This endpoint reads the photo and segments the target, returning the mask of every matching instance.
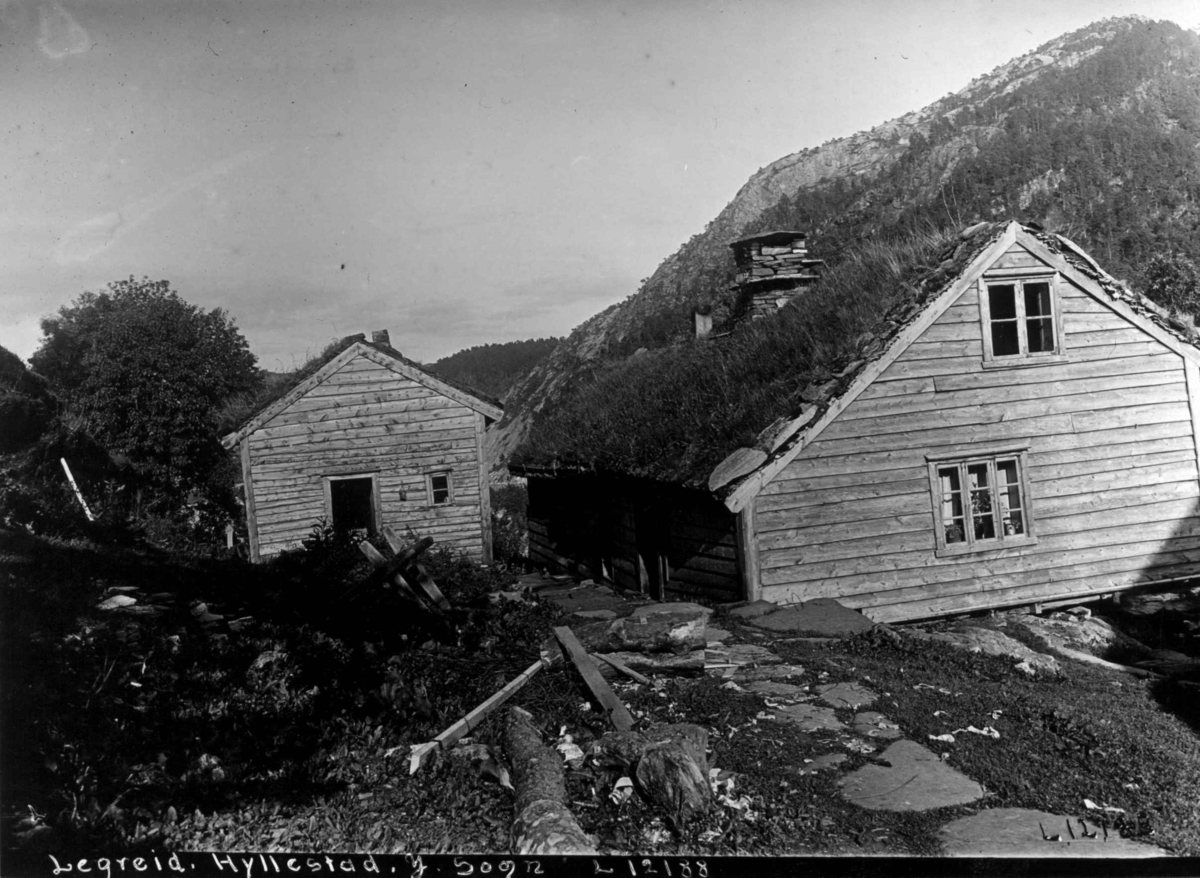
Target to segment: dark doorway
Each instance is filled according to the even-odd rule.
[[[357,478],[336,479],[330,480],[330,498],[332,525],[337,531],[365,531],[372,534],[376,528],[374,509],[374,496],[373,477],[359,477]]]
[[[642,506],[635,512],[636,543],[639,565],[640,590],[656,600],[663,599],[665,587],[669,579],[669,569],[666,550],[668,545],[665,510],[659,509],[652,506]]]

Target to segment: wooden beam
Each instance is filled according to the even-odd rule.
[[[251,563],[259,563],[261,559],[253,477],[250,450],[251,435],[247,434],[240,442],[240,455],[245,503],[245,509],[250,555]]]
[[[1188,402],[1192,425],[1192,437],[1196,454],[1197,466],[1200,467],[1200,368],[1192,360],[1184,358],[1184,365]]]
[[[594,659],[599,659],[605,662],[614,668],[637,682],[647,684],[651,683],[650,679],[628,667],[627,665],[615,657],[604,654],[594,653],[590,655]]]
[[[743,598],[752,602],[761,599],[760,561],[756,517],[756,497],[736,514],[738,533],[739,564],[742,581]]]
[[[562,626],[553,628],[554,634],[566,655],[570,658],[597,702],[598,702],[618,731],[631,731],[635,722],[632,716],[601,675],[595,664],[569,627]]]
[[[486,421],[484,414],[477,412],[475,416],[475,437],[478,466],[480,514],[482,545],[482,563],[491,564],[493,560],[493,549],[489,473],[485,439]]]
[[[554,664],[559,658],[544,652],[541,658],[532,664],[520,674],[456,723],[441,733],[432,741],[411,746],[409,767],[410,775],[415,774],[428,760],[436,750],[448,748],[465,736],[525,685],[541,670]]]

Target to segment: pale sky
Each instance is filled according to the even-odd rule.
[[[703,2],[699,0],[362,0],[0,0],[0,344],[27,358],[40,343],[39,320],[84,292],[131,275],[167,280],[190,303],[228,310],[266,369],[290,369],[337,337],[384,327],[405,355],[428,362],[474,344],[565,334],[594,313],[631,295],[656,266],[716,215],[755,170],[790,153],[863,130],[925,105],[1043,42],[1107,16],[1136,14],[1195,27],[1200,6],[1185,0],[905,0]]]

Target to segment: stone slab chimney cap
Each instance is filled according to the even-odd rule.
[[[391,346],[389,332],[386,328],[372,331],[372,343],[379,345]]]

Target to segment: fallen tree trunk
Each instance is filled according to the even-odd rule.
[[[566,804],[567,797],[561,759],[557,753],[543,743],[541,735],[528,712],[514,706],[507,714],[505,728],[505,746],[511,766],[515,791],[514,818],[512,829],[512,853],[520,855],[596,854],[595,842],[581,828]]]

